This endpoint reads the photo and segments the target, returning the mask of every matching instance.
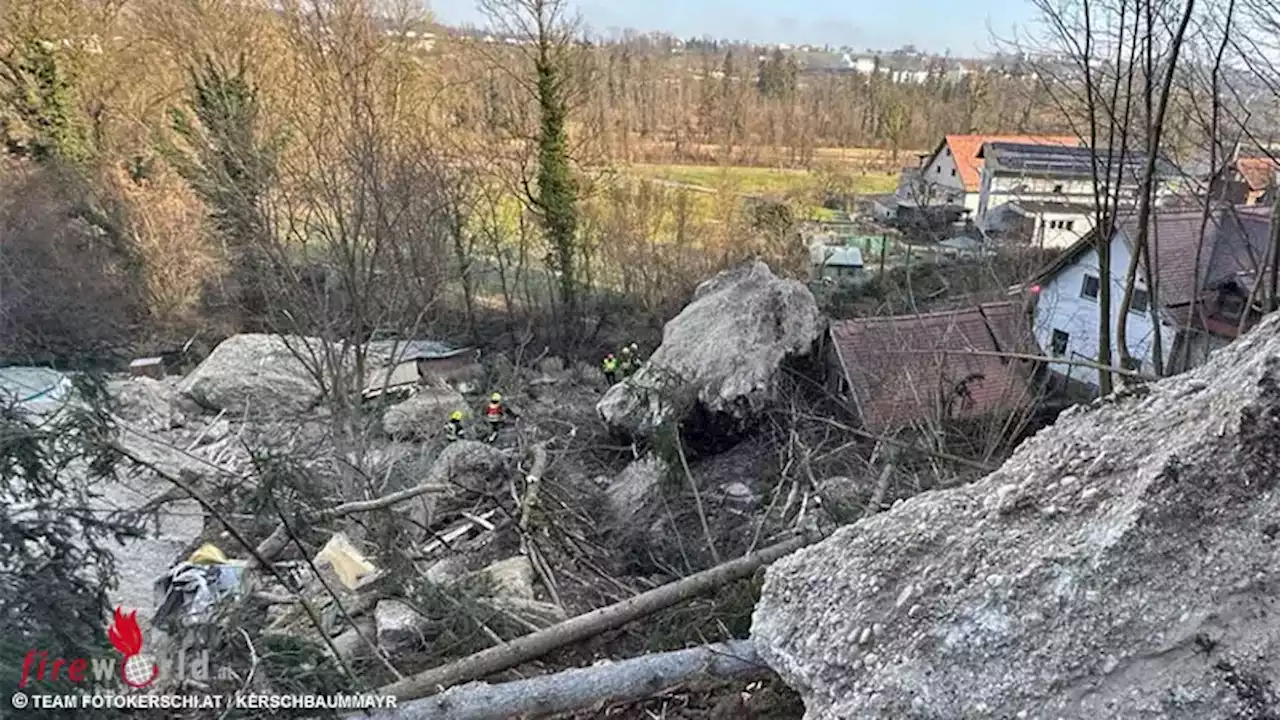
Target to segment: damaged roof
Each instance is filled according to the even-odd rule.
[[[909,425],[945,419],[982,417],[991,413],[1024,407],[1031,399],[1030,385],[1023,373],[1021,361],[989,355],[974,355],[971,351],[990,353],[1026,352],[1034,347],[1028,322],[1018,302],[998,302],[951,311],[905,316],[862,318],[832,322],[831,336],[863,424],[871,432],[883,433]]]
[[[459,348],[444,342],[432,340],[383,340],[369,342],[367,347],[370,354],[382,358],[386,364],[395,364],[419,360],[434,360],[450,358],[474,350],[467,347]]]

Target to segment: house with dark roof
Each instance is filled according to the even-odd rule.
[[[933,152],[920,158],[920,166],[903,173],[896,196],[900,213],[909,213],[931,208],[950,208],[960,215],[967,212],[972,216],[978,209],[981,173],[984,162],[980,155],[983,146],[990,142],[1002,142],[1028,145],[1079,146],[1081,142],[1073,135],[960,135],[945,135]]]
[[[958,310],[902,316],[858,318],[831,322],[830,334],[836,393],[848,404],[868,431],[884,435],[906,428],[934,427],[949,420],[975,420],[1027,409],[1033,399],[1027,362],[1006,356],[1032,350],[1027,318],[1020,302],[986,303]]]
[[[1269,208],[1221,205],[1204,218],[1202,209],[1156,210],[1150,223],[1152,277],[1139,265],[1130,309],[1126,317],[1128,350],[1134,361],[1129,369],[1154,375],[1157,329],[1165,373],[1175,373],[1203,363],[1209,352],[1233,340],[1241,327],[1248,328],[1261,313],[1250,302],[1255,284],[1262,275],[1269,242]],[[1119,221],[1110,239],[1110,277],[1103,277],[1099,270],[1097,231],[1087,234],[1028,283],[1034,297],[1033,332],[1044,354],[1066,360],[1097,360],[1101,325],[1099,301],[1104,283],[1110,288],[1110,324],[1113,362],[1119,362],[1117,339],[1124,279],[1137,236],[1137,220],[1132,212]],[[1060,378],[1096,391],[1100,385],[1096,369],[1049,361],[1048,370]]]
[[[1099,171],[1109,178],[1111,187],[1119,187],[1120,207],[1132,206],[1136,201],[1147,162],[1145,154],[1135,152],[1119,153],[1080,147],[1037,145],[996,140],[984,144],[978,155],[984,162],[980,174],[979,199],[974,221],[988,236],[1009,238],[1047,248],[1070,246],[1091,231],[1096,219],[1094,173]],[[1156,195],[1158,200],[1173,196],[1179,174],[1170,163],[1158,158],[1155,165]]]
[[[1266,201],[1267,192],[1275,187],[1277,170],[1280,166],[1280,162],[1268,156],[1242,156],[1237,158],[1227,169],[1220,195],[1221,199],[1232,204],[1253,205]]]

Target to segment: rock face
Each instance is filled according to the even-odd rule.
[[[1026,442],[1002,468],[973,485],[918,496],[774,564],[768,571],[751,632],[761,655],[806,700],[806,718],[1155,718],[1197,720],[1276,717],[1280,671],[1280,490],[1280,316],[1272,316],[1249,335],[1215,354],[1207,367],[1066,412],[1057,423]]]
[[[186,419],[181,411],[174,406],[175,390],[171,384],[146,377],[137,377],[124,380],[118,380],[108,383],[108,391],[116,403],[116,410],[122,418],[147,431],[161,432],[186,425]]]
[[[382,422],[384,431],[389,435],[396,438],[425,438],[439,436],[452,410],[467,410],[466,400],[460,393],[450,388],[425,388],[405,401],[389,407],[383,414]]]
[[[698,286],[692,302],[664,327],[663,342],[638,372],[626,381],[613,386],[599,402],[596,409],[608,425],[643,438],[667,420],[686,421],[694,413],[702,413],[704,422],[719,424],[715,434],[722,434],[755,418],[774,397],[780,370],[785,361],[809,355],[825,326],[812,294],[801,282],[777,278],[765,263],[752,262],[724,272]]]
[[[381,599],[377,604],[375,611],[376,642],[384,651],[395,654],[414,649],[425,641],[424,633],[429,628],[429,621],[407,604],[396,599]]]
[[[290,350],[289,344],[281,336],[262,334],[239,334],[226,339],[193,371],[180,383],[179,390],[207,409],[250,414],[301,412],[313,407],[320,400],[320,389],[305,367]],[[287,340],[301,352],[319,343],[318,339],[297,337]]]

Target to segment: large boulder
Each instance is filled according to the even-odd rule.
[[[799,281],[778,278],[763,262],[751,262],[719,274],[698,286],[692,302],[664,327],[663,342],[635,376],[613,386],[597,404],[597,411],[607,424],[635,436],[646,437],[666,421],[684,422],[696,414],[700,425],[715,424],[714,434],[730,434],[756,418],[775,396],[781,369],[786,361],[810,355],[823,331],[824,322],[811,292]]]
[[[418,439],[439,436],[443,431],[443,427],[452,411],[457,410],[467,411],[467,400],[454,389],[446,387],[440,388],[424,388],[408,399],[387,408],[382,417],[383,430],[393,438]]]
[[[806,718],[1096,718],[1216,720],[1275,717],[1280,669],[1280,623],[1276,590],[1280,583],[1280,318],[1274,315],[1243,339],[1214,354],[1207,367],[1073,409],[1018,450],[1000,469],[973,485],[919,495],[777,563],[768,570],[751,631],[760,654],[806,700]]]
[[[210,411],[226,410],[231,413],[256,415],[305,411],[318,404],[322,390],[296,353],[308,358],[310,347],[319,352],[320,341],[314,338],[292,337],[264,334],[240,334],[228,338],[219,344],[205,360],[180,383],[179,390]]]

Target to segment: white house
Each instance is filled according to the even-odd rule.
[[[907,208],[937,207],[951,205],[969,211],[970,217],[975,216],[979,208],[981,173],[984,162],[980,155],[985,144],[995,142],[1035,145],[1079,145],[1079,140],[1073,136],[946,135],[932,153],[922,156],[919,167],[903,173],[896,196],[899,206]]]
[[[1089,233],[1094,223],[1095,192],[1094,181],[1095,166],[1110,175],[1112,185],[1119,187],[1121,207],[1133,207],[1138,195],[1146,157],[1139,153],[1128,153],[1124,157],[1084,147],[1018,143],[996,140],[985,143],[978,154],[982,161],[975,223],[986,233],[993,236],[1008,235],[1046,247],[1067,247]],[[1168,163],[1159,159],[1156,164],[1157,199],[1169,196],[1174,192],[1177,170]]]
[[[1255,259],[1266,257],[1269,224],[1262,208],[1241,209],[1228,206],[1213,212],[1201,241],[1199,209],[1155,212],[1152,225],[1159,242],[1153,267],[1159,291],[1158,312],[1162,358],[1167,372],[1177,372],[1204,362],[1210,350],[1220,347],[1235,337],[1255,278],[1262,274]],[[1035,303],[1033,331],[1044,355],[1061,359],[1094,361],[1098,357],[1100,322],[1099,298],[1104,282],[1111,288],[1110,319],[1113,364],[1119,364],[1117,339],[1125,277],[1137,222],[1131,214],[1121,221],[1110,240],[1110,277],[1100,276],[1096,233],[1091,233],[1068,249],[1032,282]],[[1154,375],[1155,331],[1148,280],[1140,265],[1127,322],[1127,346],[1135,364],[1131,369]],[[1049,362],[1049,372],[1095,391],[1100,387],[1098,370],[1089,367]],[[1198,248],[1201,260],[1196,278]]]

